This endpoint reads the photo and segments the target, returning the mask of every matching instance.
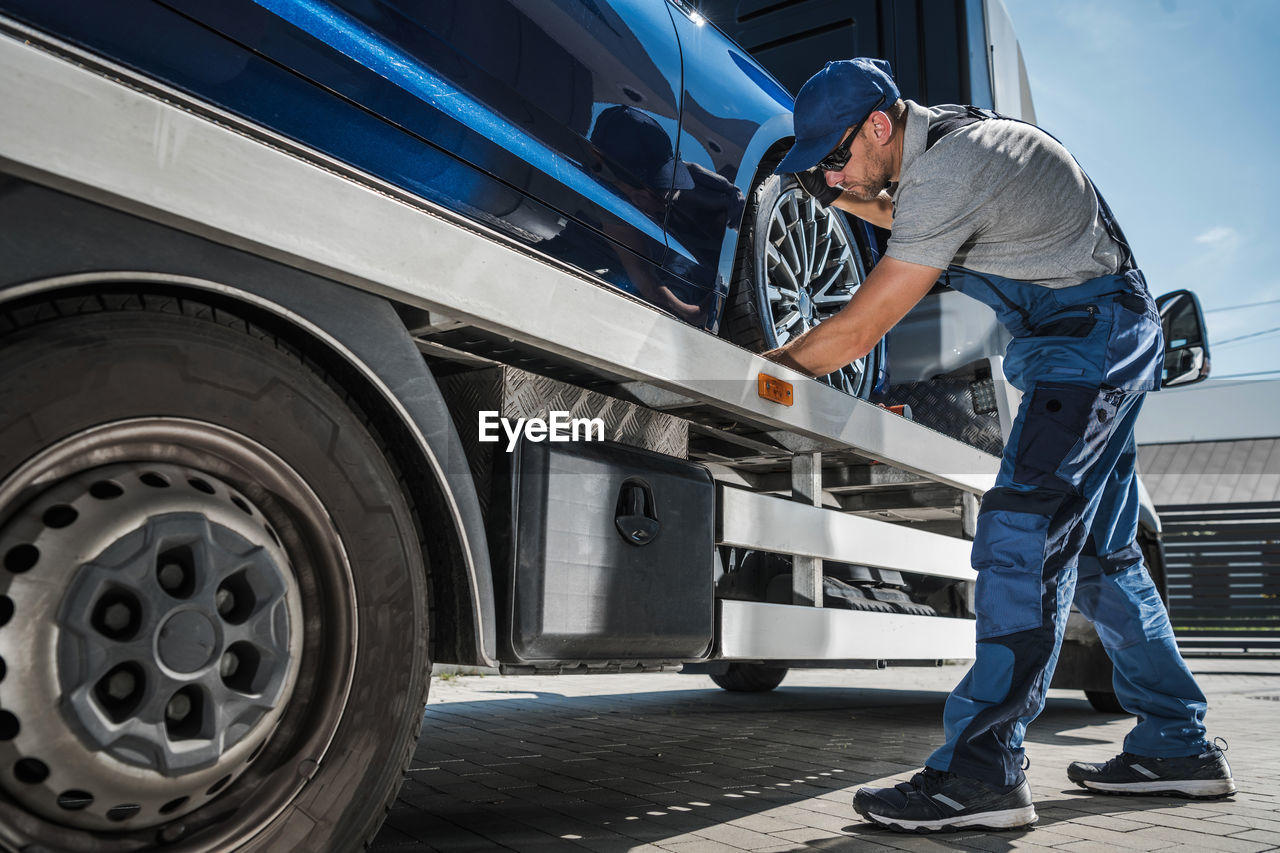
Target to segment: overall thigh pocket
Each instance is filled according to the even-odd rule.
[[[1055,523],[1069,522],[1061,511],[1073,500],[1065,492],[1040,489],[1026,491],[997,486],[984,495],[972,551],[972,564],[978,575],[975,596],[978,639],[985,639],[1041,627],[1056,609],[1056,602],[1046,602],[1046,577],[1056,577],[1059,566],[1047,564],[1050,539],[1062,538],[1053,528]],[[1069,554],[1058,555],[1068,562]]]
[[[1033,388],[1024,417],[1015,453],[1014,480],[1021,484],[1059,490],[1064,489],[1078,494],[1084,479],[1105,448],[1115,428],[1124,391],[1060,383],[1038,383]]]

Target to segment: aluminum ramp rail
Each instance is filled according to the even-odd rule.
[[[779,459],[794,453],[798,471],[809,471],[810,487],[792,489],[811,503],[822,502],[820,453],[851,453],[974,496],[991,486],[999,459],[755,355],[545,258],[498,234],[329,157],[127,70],[0,19],[0,79],[0,114],[21,119],[0,122],[0,166],[12,174],[317,273],[425,311],[424,326],[472,333],[604,381],[649,405],[688,417],[727,421],[763,436],[762,453],[777,445]],[[845,560],[858,561],[858,551],[902,539],[901,526],[850,527],[841,513],[824,510]],[[795,404],[789,408],[759,397],[756,378],[762,371],[795,384]],[[931,535],[942,559],[913,562],[914,571],[957,577],[944,563],[959,555],[955,538]],[[810,588],[821,548],[803,546],[797,535],[785,548],[807,554]],[[739,509],[756,505],[730,498],[723,514],[732,526]],[[863,621],[886,615],[850,612],[843,615]],[[901,616],[935,622],[964,621]]]

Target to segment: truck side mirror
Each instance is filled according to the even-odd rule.
[[[1163,295],[1156,299],[1165,341],[1165,353],[1162,387],[1169,387],[1189,385],[1206,379],[1210,372],[1210,356],[1203,315],[1199,301],[1195,294],[1188,290],[1180,290]]]

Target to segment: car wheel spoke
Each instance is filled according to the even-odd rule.
[[[789,306],[794,306],[798,300],[798,294],[796,290],[782,287],[770,283],[765,290],[770,303]]]
[[[767,277],[770,285],[774,285],[780,288],[784,285],[787,290],[794,300],[801,285],[795,271],[774,245],[770,244],[766,250],[766,261],[768,268],[768,273]]]
[[[828,225],[828,232],[821,241],[821,254],[816,258],[812,268],[816,274],[820,274],[827,267],[832,245],[832,241],[830,231],[830,222]]]
[[[790,224],[789,230],[795,237],[797,252],[797,260],[796,269],[802,282],[807,282],[810,277],[810,271],[811,257],[809,235],[807,231],[800,206],[798,203],[795,207],[795,217]]]
[[[798,322],[802,320],[802,314],[796,310],[791,310],[779,320],[775,325],[775,330],[779,332],[790,330]]]
[[[787,235],[792,252],[792,259],[796,269],[800,269],[802,265],[803,252],[802,237],[797,234],[796,223],[799,218],[798,206],[796,200],[792,197],[785,206],[786,214],[784,221],[784,228]]]
[[[815,305],[841,304],[848,301],[852,294],[853,288],[843,282],[845,277],[841,275],[839,270],[836,270],[818,287],[812,289],[811,294]]]
[[[787,264],[794,270],[799,270],[801,266],[797,248],[791,230],[780,209],[774,213],[773,222],[771,229],[771,243],[780,256],[784,257]]]
[[[817,206],[816,200],[810,199],[812,220],[811,219],[812,246],[811,255],[812,259],[811,276],[818,274],[823,268],[829,249],[829,229],[833,216]]]

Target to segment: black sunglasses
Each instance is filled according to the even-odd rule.
[[[883,94],[872,109],[836,147],[833,151],[820,160],[814,168],[820,172],[830,171],[838,172],[844,169],[851,157],[851,144],[865,122],[870,115],[878,111],[885,101]]]

